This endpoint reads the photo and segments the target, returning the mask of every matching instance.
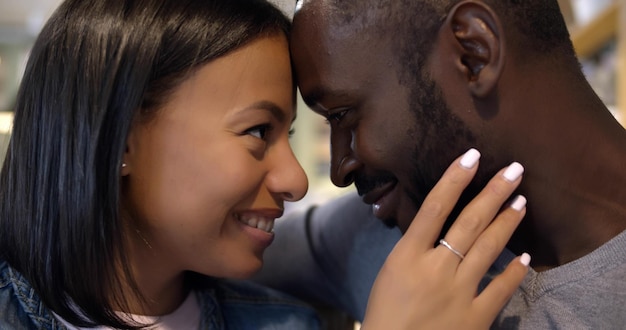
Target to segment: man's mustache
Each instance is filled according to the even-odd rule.
[[[391,174],[386,172],[382,172],[372,176],[368,176],[361,173],[356,173],[354,182],[359,196],[363,196],[374,189],[392,181],[396,181],[396,178]]]

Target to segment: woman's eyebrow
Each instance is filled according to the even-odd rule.
[[[252,104],[245,109],[263,109],[268,111],[275,117],[280,121],[286,121],[286,114],[288,111],[282,108],[273,102],[264,100],[263,101],[259,101]],[[295,120],[295,112],[292,120]]]

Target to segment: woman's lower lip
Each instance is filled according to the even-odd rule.
[[[258,247],[264,249],[270,246],[274,239],[274,232],[267,232],[263,230],[253,227],[246,225],[240,221],[236,221],[242,229],[251,239]]]

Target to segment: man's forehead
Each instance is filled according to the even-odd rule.
[[[355,39],[367,39],[368,43],[373,43],[377,45],[389,39],[389,26],[381,20],[386,11],[383,6],[369,6],[358,5],[359,1],[364,1],[369,2],[369,0],[350,1],[342,2],[338,4],[336,0],[302,0],[297,8],[293,21],[293,31],[309,38],[319,37],[326,41],[349,41]]]

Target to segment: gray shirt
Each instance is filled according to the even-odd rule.
[[[520,287],[494,323],[492,329],[626,329],[626,231],[622,233],[589,254],[572,262],[546,271],[538,272],[531,269]],[[501,272],[508,263],[515,257],[512,252],[505,250],[496,261],[492,267],[490,274],[493,275]],[[489,280],[487,276],[485,283]]]
[[[266,265],[257,279],[264,283],[311,300],[322,301],[344,310],[357,320],[362,320],[366,307],[368,295],[374,280],[387,255],[401,236],[399,230],[387,228],[373,216],[369,207],[363,203],[356,194],[352,193],[316,208],[309,212],[296,213],[277,223],[275,244],[266,252]],[[626,329],[626,231],[583,258],[550,270],[541,272],[530,271],[522,285],[494,323],[493,329]],[[494,274],[500,273],[515,256],[506,249],[497,260],[483,282],[483,287]]]

